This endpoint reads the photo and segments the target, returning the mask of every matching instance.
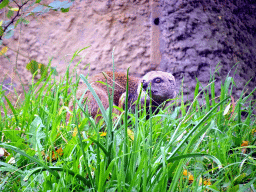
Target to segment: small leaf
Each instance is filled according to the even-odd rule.
[[[36,0],[35,4],[36,3],[40,3],[42,1],[40,0]]]
[[[223,113],[224,116],[228,114],[231,104],[230,102],[225,109]]]
[[[11,31],[8,31],[4,37],[5,39],[9,39],[10,38],[14,35],[14,31],[13,30],[9,30]],[[0,33],[1,33],[1,32],[0,31]]]
[[[9,0],[3,0],[0,4],[0,9],[1,9],[5,7],[9,4]]]
[[[9,155],[7,151],[3,148],[0,148],[0,157],[7,157]]]
[[[19,8],[10,8],[11,11],[17,11],[15,12],[19,11]]]
[[[241,147],[242,146],[248,146],[248,143],[250,142],[246,141],[242,141]]]
[[[10,164],[15,164],[15,162],[16,162],[14,157],[11,157],[9,161],[7,162]]]
[[[3,20],[0,21],[0,26],[2,26]]]
[[[236,177],[235,176],[234,182],[235,184],[239,184],[243,182],[242,181],[246,178],[247,174],[246,173],[242,173],[242,174]]]
[[[2,27],[1,25],[0,28],[0,36],[2,36],[4,32],[3,28]]]
[[[34,60],[30,60],[32,61],[30,62],[26,65],[26,69],[28,69],[32,74],[33,75],[37,75],[38,69],[38,62]]]
[[[75,137],[76,136],[78,132],[76,127],[75,127],[73,132],[72,137]]]
[[[41,166],[45,169],[49,171],[51,173],[58,179],[59,179],[59,177],[58,173],[51,169],[45,164],[41,162],[41,161],[37,159],[32,156],[31,156],[18,148],[14,146],[9,145],[5,143],[1,143],[0,141],[0,146],[2,146],[6,148],[6,149],[10,149],[18,153],[23,156],[27,157],[27,158]]]
[[[52,75],[57,76],[58,76],[58,71],[57,73],[56,67],[51,67],[51,69]]]
[[[134,133],[131,129],[127,129],[127,133],[130,138],[130,139],[134,141]]]
[[[13,30],[15,28],[14,25],[10,25],[7,29],[7,31]]]
[[[20,22],[21,24],[22,19],[23,18],[19,18],[15,23],[15,29]]]
[[[30,125],[29,133],[30,137],[28,141],[32,144],[34,150],[35,149],[37,151],[42,151],[43,149],[43,147],[41,143],[41,140],[45,138],[46,136],[44,132],[43,131],[44,126],[42,120],[39,116],[36,116],[35,118]]]
[[[62,8],[65,9],[67,9],[71,7],[73,3],[71,2],[69,3],[68,1],[64,1],[62,4]]]
[[[41,12],[43,10],[44,6],[42,5],[38,5],[40,6],[35,7],[31,12],[35,13],[36,12]]]
[[[10,18],[14,15],[14,11],[10,10],[8,11],[6,16],[8,17],[6,18]]]
[[[239,185],[237,185],[233,186],[230,190],[227,191],[232,191],[237,192],[239,189]]]
[[[29,20],[23,19],[22,18],[22,22],[27,25],[28,23],[29,25]]]
[[[66,8],[61,8],[61,12],[66,13],[64,12],[69,12],[69,8],[64,9]]]
[[[48,5],[54,9],[58,9],[61,8],[62,2],[58,1],[55,1],[53,2]]]
[[[5,45],[5,48],[4,46],[0,52],[0,56],[1,56],[7,52],[8,49]]]
[[[16,22],[15,24],[15,28],[16,28],[18,24],[22,22],[23,23],[27,25],[28,23],[29,25],[29,21],[23,18],[19,18]]]
[[[70,5],[71,7],[73,3],[71,2],[66,1],[62,2],[58,1],[55,1],[51,3],[50,2],[49,6],[56,10],[61,9],[62,12],[68,12],[70,7]]]
[[[46,66],[43,64],[39,63],[38,66],[38,67],[40,70],[41,80],[43,77],[43,79],[48,77],[48,73],[47,66]]]

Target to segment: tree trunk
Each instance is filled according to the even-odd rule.
[[[220,83],[224,83],[225,79],[228,74],[234,78],[236,85],[231,94],[237,99],[244,88],[249,89],[246,93],[247,94],[256,87],[256,5],[255,1],[243,0],[178,0],[160,0],[163,15],[160,19],[160,24],[161,34],[160,47],[162,47],[162,58],[160,68],[165,71],[172,72],[181,85],[182,78],[184,77],[184,81],[183,90],[190,100],[193,98],[194,89],[197,81],[196,77],[204,86],[208,84],[211,76],[215,73],[217,96],[220,92]],[[251,79],[250,83],[245,87],[246,83]],[[254,100],[256,97],[256,93],[254,93]]]

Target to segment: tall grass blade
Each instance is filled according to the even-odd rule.
[[[83,81],[85,82],[87,87],[92,94],[96,101],[99,107],[102,114],[104,120],[107,125],[108,128],[108,116],[105,109],[104,108],[102,103],[98,96],[88,81],[84,76],[82,73],[80,76]]]
[[[4,143],[0,143],[0,146],[2,146],[6,148],[6,149],[10,149],[20,154],[25,157],[26,157],[32,161],[43,167],[51,173],[58,179],[59,179],[59,176],[57,172],[49,168],[48,166],[37,159],[27,154],[23,151],[19,149],[18,148]]]

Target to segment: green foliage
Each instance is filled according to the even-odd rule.
[[[71,7],[73,3],[68,1],[62,1],[64,2],[59,1],[55,1],[49,4],[49,5],[52,9],[57,10],[61,10],[61,12],[68,12],[70,7]]]
[[[55,76],[59,75],[58,74],[56,70],[57,69],[53,67],[49,67],[50,63],[49,64],[48,66],[45,65],[34,60],[32,60],[26,65],[26,69],[30,71],[34,78],[37,76],[39,70],[40,75],[40,79],[38,80],[43,80],[47,78],[49,74],[49,68],[51,73],[51,74]]]
[[[159,114],[153,115],[147,120],[140,107],[132,115],[127,107],[122,114],[113,119],[115,115],[110,112],[113,107],[113,99],[109,93],[110,109],[104,109],[100,100],[85,76],[81,75],[82,80],[93,94],[100,108],[102,116],[98,123],[91,117],[87,110],[75,96],[80,77],[70,72],[68,67],[66,76],[58,81],[53,76],[53,71],[48,71],[44,79],[32,83],[31,89],[25,93],[24,101],[16,107],[5,97],[2,89],[0,87],[0,95],[6,99],[4,103],[1,99],[0,131],[2,140],[0,144],[9,154],[0,158],[0,190],[6,191],[127,191],[255,191],[256,172],[255,149],[255,140],[256,122],[254,113],[255,107],[253,101],[249,101],[251,93],[246,97],[241,96],[235,103],[231,98],[232,94],[233,79],[228,77],[222,87],[220,98],[210,97],[216,95],[214,79],[207,86],[202,89],[199,81],[197,85],[192,103],[177,105],[183,101],[182,93],[165,109],[160,109]],[[67,119],[67,114],[71,113],[68,105],[74,105],[71,119]],[[247,116],[242,116],[242,111],[247,113]],[[77,56],[79,52],[75,52],[73,59]],[[57,149],[63,149],[62,154]],[[35,74],[38,69],[31,71]],[[15,159],[11,164],[10,159]],[[45,68],[50,69],[50,65]],[[137,102],[137,107],[141,103]]]
[[[0,4],[0,9],[1,9],[5,7],[9,4],[9,0],[3,0]]]
[[[7,12],[7,18],[10,18],[14,15],[14,11],[10,10]]]
[[[0,42],[3,38],[8,39],[12,37],[13,37],[15,29],[18,25],[23,24],[29,24],[28,16],[31,15],[35,16],[32,18],[34,18],[51,10],[59,11],[64,12],[68,12],[70,7],[72,6],[73,2],[68,1],[64,1],[62,2],[54,0],[48,4],[42,3],[41,4],[41,0],[31,0],[16,2],[11,1],[7,0],[3,0],[0,4],[0,9],[5,9],[4,13],[6,13],[6,16],[4,20],[0,20],[1,25],[0,26]]]
[[[44,126],[40,117],[38,116],[36,116],[34,120],[32,122],[29,129],[28,134],[30,137],[28,141],[30,143],[31,143],[33,149],[35,149],[37,151],[42,151],[43,149],[43,147],[41,143],[42,141],[40,140],[45,139],[45,133],[43,131]]]

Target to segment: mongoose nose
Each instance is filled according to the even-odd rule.
[[[144,82],[143,83],[143,90],[146,91],[148,86],[148,83]]]

